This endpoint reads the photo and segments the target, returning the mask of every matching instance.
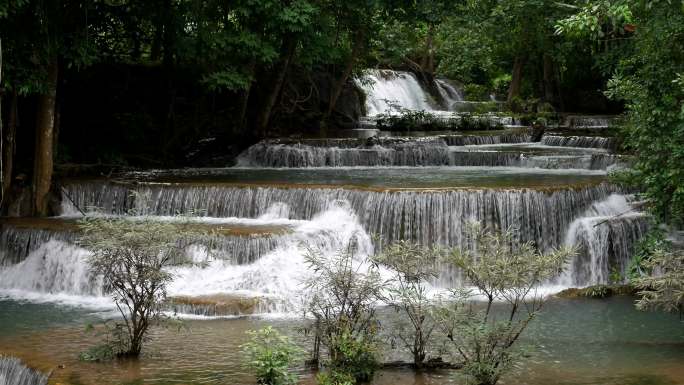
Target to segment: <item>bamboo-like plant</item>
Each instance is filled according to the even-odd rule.
[[[208,234],[185,220],[156,221],[149,218],[129,219],[95,216],[85,218],[78,223],[82,234],[78,243],[91,252],[88,261],[91,271],[96,275],[102,277],[105,290],[110,292],[122,318],[115,328],[121,332],[115,355],[137,357],[141,351],[150,327],[161,320],[163,304],[166,298],[167,284],[172,280],[172,276],[166,268],[171,265],[186,263],[185,248],[195,240]]]
[[[485,229],[479,222],[469,225],[468,233],[475,247],[471,249],[453,249],[447,252],[446,260],[462,271],[466,279],[466,283],[475,289],[454,289],[435,313],[435,317],[453,345],[457,356],[463,363],[463,372],[479,385],[494,385],[519,357],[514,346],[528,325],[541,309],[546,298],[536,290],[542,283],[559,274],[568,258],[576,253],[574,249],[564,248],[548,253],[541,253],[530,242],[516,245],[514,231],[501,232]],[[494,302],[502,304],[503,310],[493,311]],[[480,300],[484,296],[484,305]]]

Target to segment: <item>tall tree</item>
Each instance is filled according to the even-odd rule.
[[[603,57],[611,64],[603,65],[614,73],[608,84],[607,96],[626,102],[627,120],[623,132],[626,147],[638,155],[632,170],[626,174],[626,181],[640,188],[645,194],[657,219],[676,226],[684,226],[684,13],[679,2],[660,1],[644,2],[636,0],[617,0],[613,1],[589,1],[573,15],[558,22],[557,33],[577,38],[590,39],[595,42],[598,48],[609,53]]]

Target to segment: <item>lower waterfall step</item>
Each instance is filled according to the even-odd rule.
[[[561,173],[544,180],[545,174],[535,176],[535,181],[547,185],[538,189],[528,188],[462,188],[452,189],[427,188],[402,190],[300,185],[245,185],[193,183],[140,183],[130,184],[76,181],[64,185],[64,193],[69,195],[70,199],[65,199],[67,212],[69,202],[73,201],[80,207],[98,207],[105,212],[122,215],[134,209],[141,213],[152,215],[171,215],[176,213],[193,212],[213,217],[259,218],[275,206],[281,207],[283,215],[290,219],[307,221],[334,205],[348,205],[369,233],[381,236],[384,242],[406,239],[428,244],[460,245],[464,240],[464,228],[469,221],[478,220],[491,227],[504,229],[511,227],[519,229],[521,241],[534,241],[542,250],[560,245],[567,227],[573,219],[594,202],[621,190],[616,186],[600,183],[601,179],[589,178],[590,184],[564,185],[569,177]],[[517,173],[505,174],[505,182],[497,179],[497,183],[519,183],[523,177]],[[134,196],[145,197],[138,201]],[[131,196],[131,189],[137,193]]]
[[[241,264],[253,262],[264,254],[274,249],[291,230],[291,226],[280,224],[273,224],[237,223],[223,220],[199,219],[186,219],[195,222],[190,225],[204,229],[214,235],[208,241],[214,251],[214,257],[230,261],[237,264]],[[53,218],[4,218],[0,220],[0,266],[6,266],[18,263],[24,260],[31,254],[50,241],[57,242],[68,245],[75,245],[78,240],[78,218],[55,217]],[[174,219],[166,216],[166,220]]]
[[[176,295],[167,299],[166,308],[173,313],[183,315],[191,315],[209,317],[225,317],[272,313],[277,310],[276,300],[272,298],[232,294],[211,294],[209,295],[188,296]]]

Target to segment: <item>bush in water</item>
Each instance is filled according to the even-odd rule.
[[[113,299],[124,321],[117,321],[113,329],[118,332],[116,340],[118,344],[112,351],[116,356],[138,357],[146,340],[149,327],[164,320],[161,312],[166,296],[166,285],[173,278],[164,268],[172,264],[185,263],[185,249],[196,239],[205,236],[205,232],[188,222],[176,220],[164,221],[154,221],[148,218],[128,220],[104,217],[87,217],[78,223],[82,234],[79,244],[91,252],[88,262],[92,271],[103,279],[104,287],[111,291]]]
[[[286,336],[282,335],[272,327],[268,326],[260,330],[247,332],[251,337],[249,342],[241,346],[247,362],[247,366],[254,371],[256,377],[259,384],[268,385],[288,385],[297,383],[297,376],[291,370],[293,365],[299,358],[301,354],[301,350]]]
[[[381,254],[374,259],[375,262],[389,267],[394,274],[386,294],[382,300],[397,311],[405,314],[409,321],[411,330],[404,333],[401,327],[393,328],[397,333],[397,337],[412,354],[415,367],[420,370],[427,356],[429,343],[436,325],[431,315],[433,308],[431,298],[429,298],[426,285],[428,280],[437,276],[437,260],[438,252],[404,240],[391,245]]]
[[[489,231],[477,222],[469,226],[468,234],[475,246],[472,250],[449,249],[445,254],[446,261],[462,271],[469,284],[477,288],[477,293],[466,289],[455,289],[434,312],[437,322],[453,344],[457,356],[463,363],[463,373],[479,385],[495,385],[505,372],[509,370],[519,355],[515,349],[515,344],[529,323],[540,310],[544,302],[544,297],[537,294],[536,289],[546,280],[559,274],[566,260],[576,252],[572,249],[562,249],[546,254],[540,254],[531,243],[516,245],[514,233],[510,231],[501,232]],[[505,306],[502,314],[493,315],[492,306],[495,302],[502,302]],[[485,296],[485,305],[475,301],[475,296]]]
[[[678,250],[655,249],[649,260],[643,262],[643,266],[652,274],[635,280],[636,287],[640,290],[638,294],[642,297],[637,302],[637,308],[642,310],[655,309],[682,314],[684,311],[684,251]]]
[[[330,348],[332,352],[331,358],[326,364],[332,372],[353,379],[352,383],[363,382],[369,382],[372,378],[378,366],[378,362],[375,341],[372,335],[365,334],[354,337],[350,334],[345,332],[335,337],[331,342]]]
[[[375,347],[375,338],[377,321],[375,311],[376,302],[379,298],[383,282],[380,277],[377,266],[358,253],[356,245],[352,243],[339,250],[335,255],[329,256],[322,254],[319,250],[310,249],[306,257],[307,262],[313,273],[306,283],[306,313],[315,320],[314,329],[315,334],[313,362],[319,363],[319,352],[321,345],[327,348],[328,356],[324,366],[352,376],[357,381],[366,381],[371,379],[376,368]]]
[[[318,374],[316,378],[318,385],[354,385],[355,381],[354,377],[348,374],[335,371],[329,371]]]

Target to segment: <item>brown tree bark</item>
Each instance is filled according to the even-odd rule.
[[[16,90],[13,90],[10,105],[7,128],[3,128],[3,133],[2,174],[3,178],[2,185],[2,195],[3,199],[9,191],[13,175],[13,162],[16,149],[16,130],[18,118],[18,96]]]
[[[48,215],[48,196],[50,189],[52,179],[53,165],[53,151],[55,116],[55,110],[57,94],[58,70],[58,63],[56,58],[53,58],[47,68],[47,92],[39,96],[36,124],[33,181],[33,214],[39,216],[44,216]]]
[[[265,100],[257,116],[256,123],[257,135],[261,137],[265,136],[273,109],[276,103],[289,68],[290,63],[295,54],[298,41],[294,36],[289,35],[285,37],[281,47],[280,61],[278,65],[274,76],[266,94]]]
[[[523,73],[525,62],[526,60],[524,56],[520,55],[516,56],[512,72],[512,77],[507,99],[507,101],[510,105],[514,98],[520,97]]]
[[[250,82],[247,88],[240,93],[239,98],[238,107],[239,105],[238,112],[236,118],[237,123],[235,133],[239,135],[243,135],[245,133],[247,125],[247,115],[249,107],[249,101],[253,86],[253,82]],[[250,77],[254,77],[254,72],[256,68],[256,58],[251,58],[247,66],[247,72],[249,73]]]
[[[543,74],[544,98],[547,103],[555,104],[556,100],[555,84],[554,67],[553,59],[549,55],[545,54],[543,56]]]
[[[347,81],[352,73],[354,66],[364,42],[366,33],[364,28],[359,28],[354,35],[354,40],[351,53],[345,65],[344,71],[340,77],[335,83],[331,90],[328,107],[321,120],[322,125],[325,125],[325,123],[332,113],[341,94]]]
[[[425,44],[425,51],[421,61],[421,71],[433,75],[434,73],[434,25],[430,24],[427,32]]]

